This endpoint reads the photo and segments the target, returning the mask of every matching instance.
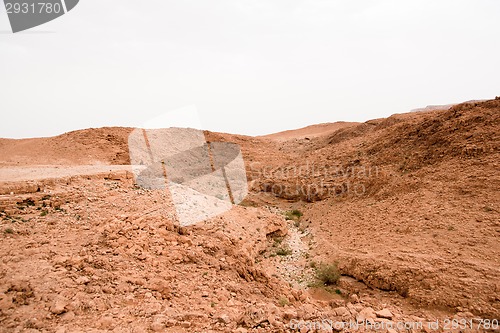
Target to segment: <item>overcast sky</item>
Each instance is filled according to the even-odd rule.
[[[201,126],[209,130],[255,135],[270,133],[317,123],[340,121],[365,121],[432,104],[445,104],[473,99],[493,98],[500,93],[500,1],[496,0],[390,0],[339,1],[335,0],[175,0],[82,0],[71,12],[53,21],[25,32],[12,35],[4,7],[0,5],[0,137],[32,137],[56,135],[67,131],[89,127],[163,125],[164,114],[176,110],[188,120],[174,125]]]

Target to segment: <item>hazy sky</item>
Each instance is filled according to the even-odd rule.
[[[140,126],[153,123],[166,112],[181,109],[177,114],[191,114],[197,109],[202,128],[211,130],[256,135],[305,126],[310,124],[342,120],[359,121],[388,116],[431,104],[444,104],[474,99],[493,98],[500,93],[500,0],[414,0],[368,0],[348,1],[326,0],[215,0],[211,1],[177,0],[82,0],[71,12],[53,21],[23,33],[12,34],[3,4],[0,10],[0,137],[30,137],[55,135],[74,129],[107,126]]]

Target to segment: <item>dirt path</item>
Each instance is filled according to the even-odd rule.
[[[0,167],[0,182],[13,181],[23,181],[38,180],[58,178],[87,175],[99,174],[108,172],[125,171],[131,171],[130,165],[80,165],[70,166],[48,165],[42,165],[38,166],[33,166],[27,167],[23,166],[19,167]]]
[[[283,255],[277,255],[277,264],[276,268],[278,273],[282,277],[295,288],[306,290],[312,279],[313,272],[307,265],[307,260],[310,248],[309,244],[305,239],[310,235],[308,230],[301,230],[291,221],[289,221],[288,230],[288,234],[282,241],[279,249]]]

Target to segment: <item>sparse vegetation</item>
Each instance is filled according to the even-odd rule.
[[[43,210],[40,214],[40,216],[44,217],[44,216],[48,215],[48,211],[47,210]]]
[[[285,219],[288,220],[299,221],[303,214],[302,212],[296,209],[295,209],[293,210],[292,210],[285,212]]]
[[[241,201],[239,204],[240,206],[247,207],[257,207],[257,204],[251,201],[249,201],[245,199],[246,200]]]
[[[283,307],[289,304],[289,300],[285,297],[281,297],[279,300],[279,304],[282,308]]]
[[[284,238],[282,237],[276,237],[274,238],[274,242],[273,246],[275,247],[278,247],[283,241]]]
[[[340,272],[338,268],[337,263],[332,263],[334,264],[320,264],[320,266],[316,268],[316,276],[317,280],[321,282],[322,284],[327,286],[332,285],[336,285],[341,276]]]
[[[7,234],[13,234],[14,232],[15,231],[11,228],[7,228],[3,231]]]
[[[276,252],[276,255],[283,256],[287,256],[292,254],[294,252],[288,247],[281,247],[283,248],[279,248]]]

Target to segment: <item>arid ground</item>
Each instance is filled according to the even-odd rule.
[[[500,98],[488,101],[472,102],[441,108],[432,108],[359,123],[322,124],[261,137],[205,132],[207,140],[237,143],[243,152],[250,193],[245,200],[225,213],[189,227],[179,226],[167,191],[140,188],[132,175],[127,141],[131,128],[105,128],[76,131],[55,137],[17,140],[0,138],[0,332],[308,332],[374,332],[468,332],[499,331],[500,304]]]

